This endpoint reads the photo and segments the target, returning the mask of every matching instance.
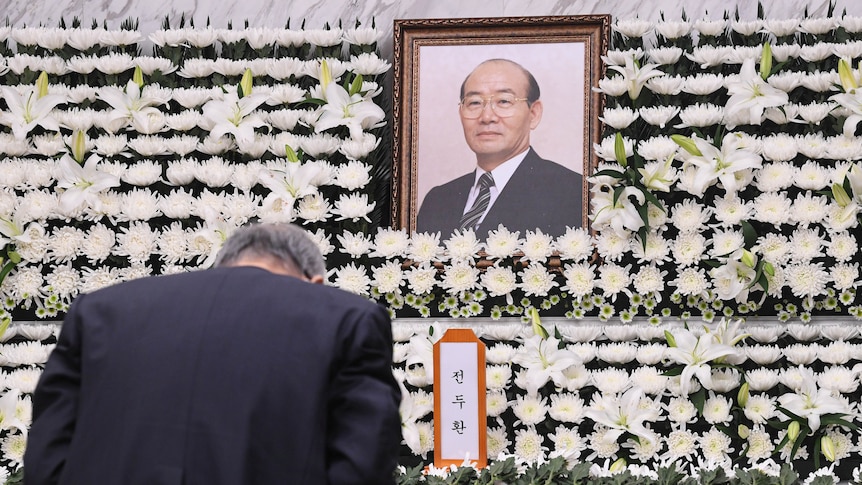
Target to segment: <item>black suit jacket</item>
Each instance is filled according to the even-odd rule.
[[[390,320],[382,308],[358,296],[252,267],[236,267],[141,279],[80,296],[75,299],[33,397],[34,417],[24,461],[27,484],[217,485],[294,483],[299,484],[392,484],[401,439],[398,409],[401,394],[391,372],[392,348]]]
[[[526,231],[540,229],[546,234],[558,236],[566,232],[566,226],[581,227],[583,217],[582,203],[583,193],[583,184],[581,175],[561,165],[541,158],[531,148],[520,165],[499,195],[476,232],[480,240],[487,237],[488,231],[497,229],[500,223],[512,231],[520,231],[523,237]],[[432,188],[424,199],[417,215],[417,232],[440,232],[443,238],[448,238],[459,226],[470,190],[474,184],[475,172],[471,172],[443,185]]]

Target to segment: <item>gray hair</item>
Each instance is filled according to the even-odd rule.
[[[309,278],[318,275],[325,276],[326,270],[323,257],[318,246],[301,227],[290,224],[252,224],[240,228],[233,232],[227,239],[216,257],[215,266],[229,266],[246,256],[271,256],[298,270],[302,274]]]

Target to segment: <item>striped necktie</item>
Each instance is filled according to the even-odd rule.
[[[480,188],[479,193],[471,208],[462,216],[460,223],[460,230],[471,229],[477,228],[480,219],[488,208],[490,200],[490,187],[495,186],[493,178],[490,172],[485,172],[480,177],[478,183]]]

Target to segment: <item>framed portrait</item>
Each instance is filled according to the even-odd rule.
[[[589,213],[587,179],[597,162],[592,146],[600,141],[601,95],[592,91],[603,74],[601,57],[609,45],[610,15],[585,16],[394,20],[394,118],[393,219],[396,226],[412,232],[439,232],[444,240],[458,229],[474,228],[481,241],[491,231],[503,226],[524,236],[527,230],[539,230],[557,237],[568,227],[587,227]]]

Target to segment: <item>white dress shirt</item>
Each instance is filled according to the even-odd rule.
[[[488,208],[479,220],[480,225],[495,202],[500,193],[511,178],[526,156],[529,149],[502,163],[490,172],[494,180],[494,186],[490,187],[490,198]],[[462,214],[470,210],[478,197],[480,189],[478,182],[482,174],[486,172],[481,169],[478,166],[474,173],[474,182],[470,191],[464,208]]]

